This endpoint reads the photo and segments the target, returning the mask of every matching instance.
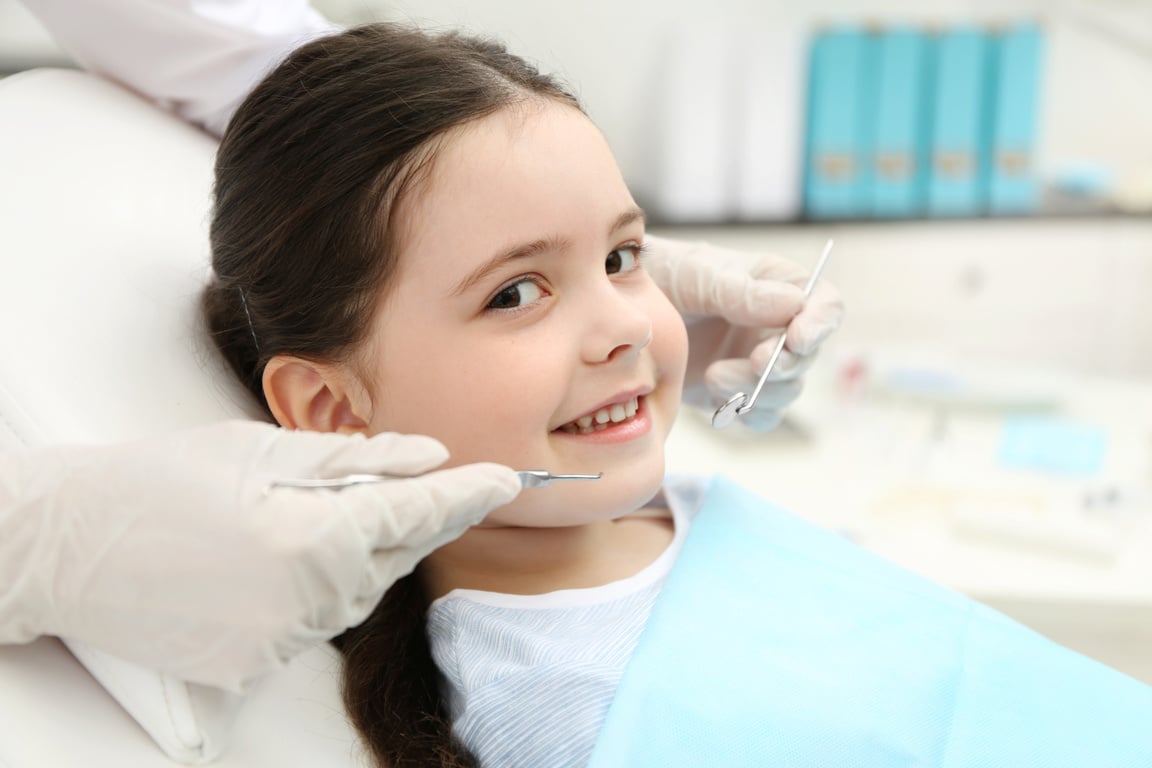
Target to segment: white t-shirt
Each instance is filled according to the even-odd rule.
[[[688,526],[698,510],[706,483],[700,478],[667,478],[663,490],[673,517],[675,531],[672,543],[655,561],[631,577],[593,588],[564,590],[537,595],[514,595],[474,590],[454,590],[433,602],[428,612],[428,632],[432,655],[444,678],[444,690],[456,735],[485,768],[585,767],[624,670],[646,622],[653,603],[681,547]]]

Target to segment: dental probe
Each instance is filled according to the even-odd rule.
[[[743,415],[753,408],[756,400],[783,351],[787,337],[786,331],[781,336],[751,396],[741,392],[735,394],[715,411],[712,417],[712,426],[717,429],[723,429],[732,423],[738,415]],[[805,300],[809,297],[823,269],[834,244],[834,240],[829,238],[814,270],[810,276],[804,288]]]
[[[407,475],[351,474],[342,477],[325,479],[294,479],[273,481],[269,487],[315,488],[341,489],[354,485],[405,479]],[[603,473],[589,474],[555,474],[545,470],[522,470],[516,472],[521,482],[523,488],[537,488],[547,486],[556,481],[581,480],[599,480]]]

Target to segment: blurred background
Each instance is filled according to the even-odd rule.
[[[863,545],[1008,612],[1056,639],[1152,683],[1152,3],[1147,0],[940,0],[811,0],[804,4],[769,0],[587,0],[577,3],[470,0],[397,1],[317,0],[315,6],[344,24],[388,18],[492,34],[573,85],[605,133],[655,233],[814,262],[827,237],[838,241],[826,275],[842,292],[849,313],[805,378],[806,390],[781,429],[767,435],[713,432],[702,414],[685,412],[669,445],[671,469],[727,472],[781,505],[852,536]],[[0,0],[0,73],[69,62],[14,0]]]
[[[612,143],[625,174],[649,212],[671,222],[790,220],[807,214],[827,217],[982,213],[990,208],[1000,212],[1120,210],[1142,214],[1152,209],[1152,100],[1142,97],[1152,84],[1152,4],[1142,0],[955,0],[816,0],[801,5],[773,0],[715,0],[706,4],[676,0],[647,0],[526,3],[521,0],[316,0],[314,4],[332,19],[346,23],[398,18],[430,26],[461,26],[496,36],[573,84]],[[1019,172],[1037,180],[1039,189],[990,200],[936,187],[933,200],[894,202],[892,190],[862,190],[907,149],[913,159],[926,159],[935,144],[936,151],[974,151],[974,173],[982,177],[991,151],[1015,151]],[[16,0],[0,0],[0,72],[67,59]],[[820,189],[822,175],[807,168],[808,194],[805,198],[806,150],[830,160],[856,160],[855,175],[836,192]],[[910,170],[919,186],[931,183],[929,162]]]
[[[509,0],[317,0],[316,6],[341,23],[391,18],[492,34],[572,83],[611,142],[628,182],[659,232],[814,260],[824,236],[843,235],[829,275],[845,292],[852,314],[837,342],[846,347],[875,343],[925,344],[952,354],[1123,375],[1152,376],[1152,250],[1147,221],[1152,207],[1152,4],[1144,0],[961,0],[926,3],[895,0],[816,0],[803,4],[758,0],[715,0],[705,5],[679,0],[589,0],[573,3]],[[0,0],[0,72],[68,61],[16,0]]]

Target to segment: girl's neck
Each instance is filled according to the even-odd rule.
[[[672,543],[673,523],[664,510],[655,510],[651,516],[642,514],[562,528],[473,528],[455,541],[439,549],[422,562],[421,576],[431,600],[455,589],[471,589],[512,594],[538,594],[557,590],[595,587],[632,576],[654,561]]]

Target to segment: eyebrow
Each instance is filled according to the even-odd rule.
[[[496,255],[465,276],[451,291],[451,295],[461,295],[474,285],[478,283],[510,262],[527,258],[547,252],[564,250],[570,246],[570,240],[557,236],[550,236],[510,247]],[[608,231],[609,236],[637,221],[643,223],[646,219],[646,215],[642,208],[636,207],[622,212],[613,222]]]

